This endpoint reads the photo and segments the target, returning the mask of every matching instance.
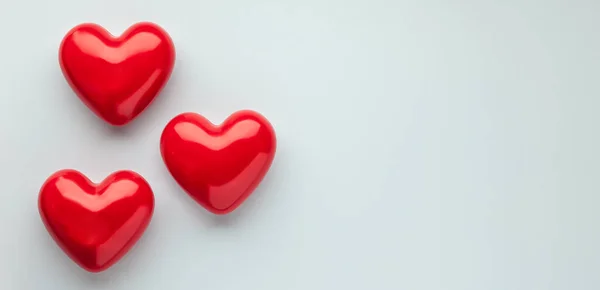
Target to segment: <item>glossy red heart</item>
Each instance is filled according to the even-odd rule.
[[[84,103],[97,115],[109,123],[116,126],[127,124],[142,112],[160,92],[168,80],[174,67],[175,51],[171,38],[163,29],[152,23],[143,22],[133,25],[119,37],[114,37],[99,25],[86,23],[75,27],[67,33],[61,44],[59,54],[60,65],[67,82]]]
[[[216,214],[226,214],[236,209],[256,188],[266,174],[273,160],[276,149],[276,140],[274,131],[270,123],[261,115],[253,111],[240,111],[233,114],[217,127],[200,115],[193,113],[184,113],[177,116],[166,125],[161,137],[161,151],[163,159],[168,169],[176,181],[191,197],[208,210]]]
[[[144,232],[150,222],[154,207],[154,197],[151,189],[147,182],[137,173],[130,171],[119,171],[112,174],[99,184],[95,184],[79,172],[74,170],[63,170],[57,172],[48,178],[40,190],[39,201],[39,210],[43,221],[47,229],[56,242],[71,259],[83,268],[91,272],[97,272],[105,270],[115,263],[134,245]]]

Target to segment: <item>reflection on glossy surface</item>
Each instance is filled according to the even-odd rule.
[[[161,139],[161,152],[166,166],[180,186],[200,204],[210,211],[216,214],[226,214],[236,209],[254,190],[266,174],[273,160],[276,149],[276,143],[275,134],[272,127],[264,117],[254,111],[239,111],[230,116],[222,125],[216,126],[200,115],[193,113],[184,113],[171,120],[164,129]]]
[[[39,209],[43,222],[53,238],[64,251],[81,267],[91,272],[97,272],[105,270],[116,262],[135,244],[147,227],[153,214],[154,200],[152,190],[146,181],[136,173],[129,171],[119,171],[109,176],[99,185],[94,184],[82,174],[74,170],[62,170],[50,176],[40,190],[39,203]]]
[[[95,24],[82,24],[69,31],[63,40],[60,48],[59,57],[61,68],[69,84],[86,105],[101,118],[113,125],[124,125],[141,113],[152,101],[162,89],[169,78],[174,67],[175,53],[172,41],[166,32],[155,24],[149,23],[138,23],[129,28],[122,36],[116,38],[111,35],[103,28]]]

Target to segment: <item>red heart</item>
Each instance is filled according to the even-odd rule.
[[[274,157],[276,149],[276,140],[274,131],[270,123],[261,115],[252,111],[240,111],[233,114],[217,127],[205,118],[195,113],[184,113],[175,117],[166,126],[161,137],[161,151],[163,159],[168,169],[180,186],[194,199],[208,210],[216,214],[226,214],[236,209],[256,188],[268,171]]]
[[[140,114],[152,101],[162,89],[170,76],[175,62],[175,50],[171,39],[163,29],[152,23],[139,23],[132,26],[117,39],[99,25],[86,23],[77,26],[68,32],[61,43],[59,55],[60,64],[64,75],[68,83],[87,106],[101,118],[113,125],[124,125]]]
[[[39,201],[39,208],[42,219],[50,234],[67,255],[79,265],[90,272],[99,272],[108,268],[120,259],[136,242],[141,236],[149,224],[154,208],[154,197],[151,189],[147,182],[137,173],[130,171],[119,171],[112,174],[99,184],[94,184],[86,177],[76,170],[63,170],[57,172],[48,178],[40,190]]]

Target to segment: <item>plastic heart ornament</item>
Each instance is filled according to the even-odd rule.
[[[166,166],[179,185],[197,202],[211,212],[217,214],[226,214],[236,209],[255,189],[265,176],[273,161],[276,149],[276,140],[274,131],[270,123],[261,115],[253,111],[240,111],[231,115],[220,125],[215,125],[200,115],[193,113],[184,113],[177,116],[168,123],[163,131],[161,138],[161,153]]]
[[[98,272],[109,268],[128,252],[141,236],[150,222],[154,208],[154,196],[148,183],[137,173],[130,171],[119,171],[112,174],[99,184],[95,184],[79,172],[74,170],[61,170],[49,177],[41,188],[39,196],[39,210],[44,224],[52,237],[67,255],[81,267],[91,272]]]
[[[171,38],[163,29],[152,23],[144,22],[135,24],[128,29],[119,37],[114,37],[99,25],[86,23],[77,26],[69,31],[61,43],[59,54],[59,60],[62,71],[68,83],[79,97],[95,114],[109,123],[117,126],[126,124],[139,115],[156,97],[169,79],[174,66],[175,56],[175,50]]]

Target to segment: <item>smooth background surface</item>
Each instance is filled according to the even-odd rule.
[[[550,290],[600,289],[600,168],[599,137],[600,73],[600,1],[590,0],[449,1],[445,0],[301,1],[135,1],[4,1],[0,10],[0,141],[2,152],[0,166],[0,282],[3,289],[79,290],[84,289],[138,290],[159,289],[314,289]],[[159,158],[159,133],[170,118],[183,111],[197,111],[218,123],[235,109],[257,109],[272,121],[279,138],[278,154],[270,173],[255,194],[232,216],[214,217],[193,203],[176,185]],[[171,33],[179,55],[171,82],[158,100],[133,123],[122,130],[113,130],[92,115],[70,91],[58,67],[57,50],[64,33],[80,22],[97,22],[118,35],[135,21],[154,20]],[[36,207],[38,188],[51,173],[62,168],[77,168],[97,182],[116,169],[131,168],[146,177],[156,193],[156,213],[145,236],[129,255],[109,271],[94,276],[79,269],[58,249],[43,227]]]

